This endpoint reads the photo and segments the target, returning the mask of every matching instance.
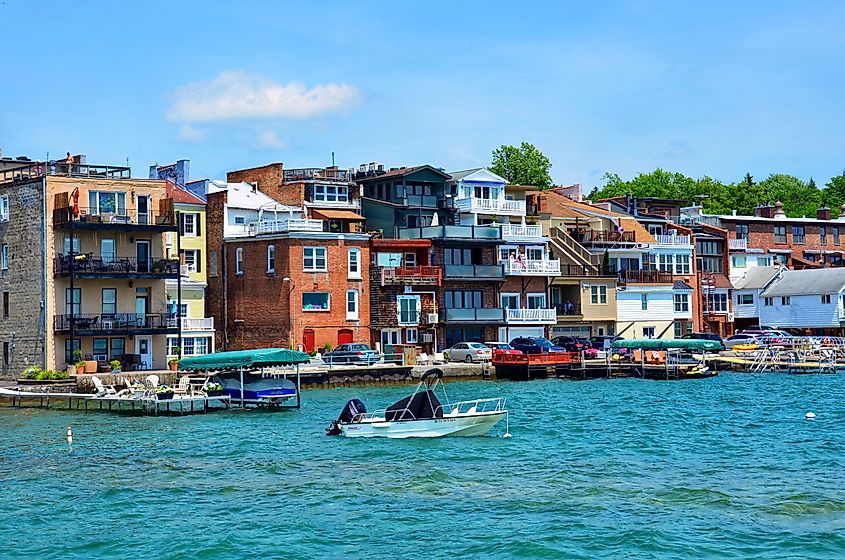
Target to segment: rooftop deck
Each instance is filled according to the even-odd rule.
[[[131,167],[121,166],[95,165],[58,162],[26,162],[16,160],[5,162],[7,169],[0,170],[0,183],[19,182],[28,182],[46,176],[58,176],[83,178],[128,179],[131,175]],[[22,164],[20,166],[14,165],[18,163]]]

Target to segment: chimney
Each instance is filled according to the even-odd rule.
[[[778,200],[775,205],[775,210],[774,215],[773,217],[777,219],[784,219],[786,218],[785,214],[783,210],[783,203],[779,200]]]
[[[825,205],[817,210],[817,220],[831,220],[831,210]]]
[[[771,218],[775,218],[775,207],[768,203],[766,204],[758,204],[755,208],[755,217]]]

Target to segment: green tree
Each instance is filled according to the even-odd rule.
[[[549,172],[551,167],[550,160],[544,154],[531,144],[524,142],[518,147],[503,145],[494,151],[490,170],[506,179],[511,184],[531,185],[544,189],[552,187],[553,182]]]
[[[822,192],[793,176],[784,174],[773,174],[759,183],[764,199],[771,202],[780,201],[784,204],[784,212],[790,217],[800,217],[804,216],[815,217],[817,208],[821,207]]]
[[[822,191],[822,197],[823,201],[832,211],[832,216],[839,216],[841,206],[845,200],[845,170],[841,175],[833,177],[830,180]]]

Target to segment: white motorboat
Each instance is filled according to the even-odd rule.
[[[434,368],[425,373],[413,394],[384,409],[368,413],[363,402],[357,399],[350,400],[344,407],[339,417],[326,431],[328,435],[342,435],[346,437],[428,438],[448,436],[478,436],[487,434],[503,417],[507,420],[508,412],[505,408],[505,398],[488,398],[450,403],[442,383],[442,370]],[[443,396],[443,402],[434,394],[438,385]]]

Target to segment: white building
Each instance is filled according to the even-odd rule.
[[[784,269],[783,267],[752,267],[747,269],[743,275],[733,282],[734,287],[732,291],[733,307],[733,320],[737,331],[758,326],[765,323],[761,322],[760,316],[761,296],[762,291],[770,285]]]
[[[674,331],[673,327],[675,319],[674,288],[673,284],[642,284],[630,283],[626,285],[617,287],[617,334],[625,338],[659,338],[670,339],[674,337]]]
[[[840,334],[845,324],[845,313],[843,309],[843,292],[845,292],[845,268],[828,268],[824,269],[789,270],[783,271],[761,294],[762,302],[759,308],[761,325],[784,329],[802,329],[809,330],[814,334]]]
[[[227,202],[224,212],[226,219],[224,226],[224,238],[251,236],[260,233],[275,233],[283,231],[323,231],[322,220],[305,220],[302,208],[282,204],[260,191],[254,185],[244,182],[234,183],[212,180],[208,181],[206,194],[228,191]]]

